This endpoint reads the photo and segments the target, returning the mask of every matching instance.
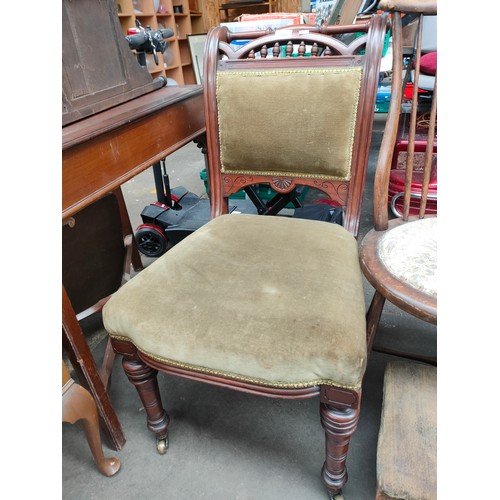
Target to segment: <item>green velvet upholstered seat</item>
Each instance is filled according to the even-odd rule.
[[[366,335],[364,294],[355,238],[341,226],[317,221],[236,214],[221,216],[211,221],[166,253],[119,290],[106,305],[103,312],[104,323],[111,337],[129,340],[143,353],[167,364],[259,384],[292,388],[331,384],[352,389],[359,389],[366,365]],[[293,245],[300,245],[300,253]]]

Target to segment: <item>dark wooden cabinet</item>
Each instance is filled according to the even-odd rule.
[[[62,7],[62,124],[66,125],[73,122],[150,92],[165,85],[163,81],[153,79],[146,69],[140,67],[123,36],[116,12],[115,0],[100,1],[96,0],[81,0],[77,1],[63,0]]]

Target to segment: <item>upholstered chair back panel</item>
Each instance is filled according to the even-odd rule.
[[[265,70],[218,71],[217,76],[217,104],[218,108],[221,167],[223,173],[245,174],[282,175],[337,180],[349,180],[354,134],[362,75],[362,66],[354,66],[346,68],[305,68]],[[304,121],[298,119],[302,114]]]

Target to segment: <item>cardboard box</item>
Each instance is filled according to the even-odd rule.
[[[304,24],[303,19],[304,17],[302,13],[266,13],[264,14],[243,14],[238,17],[238,21],[242,22],[249,21],[253,21],[260,22],[258,21],[281,20],[285,19],[292,21],[288,24]]]

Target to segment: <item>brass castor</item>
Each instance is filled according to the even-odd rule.
[[[159,454],[162,454],[160,455],[166,454],[168,447],[168,438],[160,438],[162,439],[157,439],[156,443],[156,447]]]

